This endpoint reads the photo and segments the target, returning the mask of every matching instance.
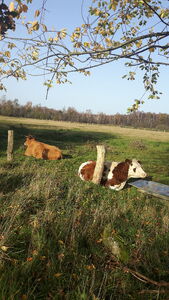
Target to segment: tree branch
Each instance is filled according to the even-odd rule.
[[[161,22],[168,26],[169,26],[169,23],[166,23],[157,12],[155,9],[144,0],[143,1],[145,4],[146,5],[150,8],[149,9],[153,11],[156,16],[157,14],[157,16],[160,20]]]

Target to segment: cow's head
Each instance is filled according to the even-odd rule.
[[[145,178],[147,175],[143,169],[142,170],[141,162],[136,160],[137,159],[133,159],[131,160],[127,160],[125,161],[129,163],[128,178]]]
[[[24,147],[25,145],[26,147],[29,146],[32,141],[36,139],[32,136],[30,135],[25,137],[27,138],[26,139],[24,143]]]

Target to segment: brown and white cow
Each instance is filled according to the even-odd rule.
[[[131,178],[145,178],[147,175],[142,168],[141,163],[135,159],[131,160],[127,159],[123,162],[105,162],[104,164],[104,168],[101,181],[101,185],[107,186],[111,189],[118,191],[122,189],[125,185],[128,179]],[[78,171],[78,174],[82,180],[87,181],[91,181],[93,178],[94,171],[96,163],[95,161],[88,161],[81,164]]]
[[[55,160],[61,159],[62,157],[62,153],[60,149],[58,147],[46,144],[38,141],[33,137],[30,134],[28,137],[27,135],[24,145],[25,146],[27,147],[25,153],[23,153],[27,156],[32,156],[38,159]]]

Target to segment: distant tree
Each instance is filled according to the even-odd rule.
[[[82,2],[83,20],[83,24],[70,33],[64,28],[60,30],[51,30],[44,21],[44,15],[48,4],[51,4],[46,0],[42,0],[41,8],[36,10],[32,20],[22,18],[26,14],[31,5],[32,0],[17,0],[10,2],[8,7],[3,0],[0,6],[0,36],[2,48],[1,52],[0,61],[1,66],[0,70],[1,82],[0,88],[4,90],[3,79],[11,76],[25,80],[28,74],[36,71],[36,75],[40,76],[45,74],[47,79],[44,83],[47,88],[47,94],[50,87],[54,84],[60,84],[69,82],[68,75],[73,72],[77,72],[82,73],[86,76],[90,75],[90,70],[99,66],[121,60],[125,60],[125,65],[131,68],[129,72],[123,76],[129,80],[134,80],[139,68],[143,73],[143,80],[145,91],[149,93],[148,99],[159,99],[160,92],[155,88],[160,72],[160,66],[169,66],[169,45],[168,41],[169,31],[169,15],[168,0],[158,1],[160,0],[93,0],[90,7],[85,7],[85,0]],[[25,32],[23,37],[17,32],[15,20],[17,17],[17,23],[20,21],[25,28]],[[129,111],[137,110],[139,106],[143,101],[137,98]],[[12,28],[14,34],[9,33]],[[88,13],[84,12],[88,9]]]
[[[46,107],[42,107],[39,105],[33,106],[31,101],[28,102],[24,105],[20,105],[18,100],[16,98],[14,101],[8,100],[3,96],[0,99],[0,115],[19,117],[24,117],[41,119],[50,120],[64,121],[85,123],[94,124],[108,124],[118,126],[131,126],[137,128],[147,128],[163,130],[169,130],[169,114],[164,114],[146,113],[138,111],[128,114],[123,115],[119,114],[111,115],[107,115],[102,113],[94,114],[89,110],[85,112],[79,112],[71,106],[67,109],[59,110],[51,109]]]

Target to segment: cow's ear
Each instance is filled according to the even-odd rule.
[[[138,159],[138,163],[141,164],[141,161],[139,160]]]
[[[126,159],[125,162],[126,163],[130,165],[132,162],[130,159]]]

